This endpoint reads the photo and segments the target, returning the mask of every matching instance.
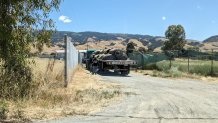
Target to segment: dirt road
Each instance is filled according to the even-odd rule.
[[[168,79],[149,77],[137,74],[130,74],[130,76],[128,77],[112,76],[108,75],[102,76],[104,79],[115,82],[119,83],[124,86],[122,91],[127,93],[124,100],[115,105],[110,106],[104,109],[103,111],[96,114],[90,114],[90,116],[76,116],[48,122],[53,123],[73,123],[71,122],[80,123],[98,123],[96,122],[105,123],[168,123],[218,123],[218,83],[202,82],[198,80],[184,80]]]

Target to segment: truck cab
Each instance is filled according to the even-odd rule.
[[[87,50],[85,54],[85,56],[82,60],[82,63],[86,65],[86,69],[90,70],[88,69],[90,69],[90,64],[91,60],[90,62],[92,54],[97,50]]]

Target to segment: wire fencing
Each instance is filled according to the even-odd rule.
[[[138,64],[137,68],[139,68],[151,70],[157,70],[167,72],[172,71],[176,71],[187,73],[196,74],[206,76],[218,76],[218,49],[213,49],[211,50],[183,50],[179,51],[173,50],[169,50],[162,53],[146,53],[144,54],[134,53],[129,56],[131,60],[136,60]]]
[[[208,75],[213,76],[217,76],[218,74],[218,54],[217,50],[214,49],[210,50],[203,50],[205,51],[197,50],[187,50],[183,52],[179,51],[170,51],[171,53],[174,52],[174,56],[168,55],[170,57],[168,61],[169,61],[169,69],[171,69],[173,67],[178,67],[178,68],[180,71],[194,74],[198,74],[208,76]]]
[[[66,35],[65,35],[64,39],[65,43],[65,86],[66,88],[68,84],[71,80],[73,72],[74,71],[78,64],[78,51],[74,46],[72,42],[72,39]]]

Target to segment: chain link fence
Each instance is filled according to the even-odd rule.
[[[210,50],[202,50],[204,51],[198,50],[193,50],[171,51],[166,51],[163,53],[148,53],[144,54],[140,53],[133,53],[129,55],[130,59],[135,60],[136,60],[138,64],[137,68],[139,68],[153,70],[155,69],[161,71],[166,71],[166,72],[173,69],[173,71],[178,71],[186,73],[196,74],[206,76],[218,76],[218,49],[214,49]]]
[[[74,46],[72,42],[72,39],[66,35],[65,35],[64,39],[65,43],[65,87],[67,87],[69,81],[70,83],[72,76],[73,72],[77,66],[78,64],[78,51]]]
[[[218,76],[218,54],[217,49],[214,49],[210,50],[203,50],[205,51],[198,50],[194,50],[176,51],[167,51],[166,54],[169,58],[169,60],[163,61],[162,64],[160,62],[159,67],[164,65],[167,66],[166,64],[168,63],[168,69],[172,69],[172,67],[176,68],[180,71],[188,73],[197,74],[207,76]],[[162,68],[165,69],[167,68]],[[165,65],[164,63],[165,61]]]

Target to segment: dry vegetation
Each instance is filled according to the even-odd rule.
[[[32,120],[36,119],[38,120],[49,119],[53,119],[61,117],[68,115],[84,115],[98,111],[103,107],[116,100],[120,99],[121,93],[119,90],[120,86],[112,83],[107,83],[102,80],[98,75],[92,75],[81,67],[78,67],[71,82],[69,84],[69,88],[63,88],[64,84],[63,83],[63,61],[57,61],[35,58],[36,63],[33,66],[34,73],[35,75],[35,79],[37,83],[38,89],[34,90],[33,96],[28,99],[21,100],[17,101],[6,101],[8,108],[8,114],[7,118],[12,119],[24,121],[25,120]]]
[[[213,51],[218,51],[218,43],[216,42],[210,42],[208,43],[204,43],[200,48],[200,50],[204,51],[204,50],[208,51],[209,49],[209,51],[213,49],[215,50]]]
[[[42,52],[49,54],[54,52],[56,50],[60,50],[65,49],[56,45],[49,47],[48,47],[44,45],[43,47],[43,51]],[[34,48],[32,45],[31,48],[31,53],[38,53],[39,52],[37,48]]]
[[[112,48],[125,49],[126,49],[127,44],[128,42],[121,40],[112,40],[108,41],[97,41],[85,43],[86,44],[76,46],[76,48],[80,50],[84,50],[87,49],[87,44],[88,46],[88,48],[91,49],[103,49],[108,48],[108,49]],[[134,42],[137,46],[138,47],[144,47],[146,49],[148,48],[145,46],[139,41],[135,39],[130,39],[129,42]]]
[[[188,69],[188,60],[186,59],[174,59],[176,60],[172,61],[172,66],[170,69],[170,61],[168,60],[157,62],[158,63],[147,64],[145,68],[148,70],[138,70],[137,73],[141,73],[145,75],[149,75],[157,77],[164,77],[183,78],[189,78],[198,79],[209,82],[218,82],[218,76],[217,78],[218,68],[218,61],[214,61],[213,64],[213,70],[214,74],[215,75],[211,76],[211,61],[209,60],[194,60],[190,59],[189,62],[189,72]]]

